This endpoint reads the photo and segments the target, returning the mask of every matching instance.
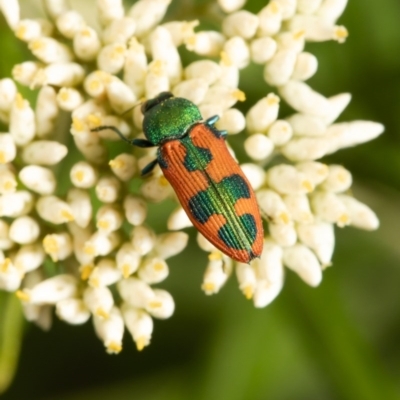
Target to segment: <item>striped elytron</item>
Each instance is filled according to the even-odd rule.
[[[158,146],[157,158],[143,169],[142,174],[148,174],[158,163],[165,177],[174,189],[181,204],[194,226],[216,247],[225,254],[235,260],[246,263],[261,255],[263,243],[263,227],[255,195],[247,179],[237,163],[230,154],[225,143],[226,132],[217,130],[214,126],[218,116],[203,121],[198,108],[187,99],[174,97],[171,93],[163,92],[153,99],[149,100],[142,105],[142,111],[144,115],[143,130],[147,140],[135,139],[128,143],[142,147]],[[128,140],[114,127],[100,127],[95,130],[110,128],[117,132],[123,139]]]

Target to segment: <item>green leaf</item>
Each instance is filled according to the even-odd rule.
[[[20,302],[12,292],[12,294],[0,292],[0,394],[5,392],[11,383],[14,377],[18,363],[22,339],[23,325],[23,317]]]

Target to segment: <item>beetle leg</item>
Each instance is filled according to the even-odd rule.
[[[218,115],[214,115],[216,116],[213,116],[209,118],[205,121],[205,124],[209,126],[209,127],[213,127],[215,123],[219,120],[220,117]]]
[[[143,168],[141,172],[141,176],[144,176],[151,172],[155,167],[158,163],[158,161],[159,160],[155,159]]]

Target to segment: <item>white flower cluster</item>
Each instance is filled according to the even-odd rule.
[[[137,104],[164,91],[187,98],[197,105],[205,119],[219,114],[218,128],[234,135],[246,129],[249,135],[244,144],[246,152],[255,162],[241,165],[256,191],[260,206],[268,226],[262,257],[249,265],[234,263],[199,236],[199,246],[210,253],[202,288],[208,294],[216,293],[235,269],[241,291],[259,307],[264,307],[276,297],[283,285],[285,265],[313,287],[322,279],[322,269],[330,264],[334,243],[333,226],[353,225],[365,229],[375,229],[379,223],[374,213],[350,195],[351,174],[339,165],[328,166],[314,160],[339,149],[371,140],[383,131],[381,124],[369,122],[333,123],[351,99],[347,93],[327,99],[303,83],[317,71],[316,57],[304,51],[305,41],[344,40],[348,31],[334,24],[346,6],[346,0],[272,0],[256,15],[242,9],[244,0],[218,0],[219,5],[227,14],[223,19],[221,31],[195,31],[198,21],[177,21],[161,23],[171,0],[138,0],[126,13],[120,0],[96,0],[99,27],[89,27],[83,15],[69,7],[67,0],[44,0],[49,19],[20,19],[18,0],[0,0],[0,8],[17,38],[26,42],[35,59],[14,66],[11,78],[0,79],[0,119],[9,126],[9,131],[0,135],[0,289],[16,292],[23,304],[26,318],[45,327],[50,323],[49,312],[54,305],[58,317],[71,324],[84,324],[92,315],[96,332],[110,353],[121,351],[124,328],[130,332],[139,350],[149,344],[153,328],[152,317],[164,319],[172,315],[175,303],[167,291],[150,286],[164,280],[168,274],[166,259],[182,251],[187,243],[187,235],[181,231],[156,235],[146,224],[147,201],[160,202],[175,195],[159,168],[140,186],[140,193],[129,194],[129,184],[155,156],[155,150],[129,149],[109,161],[106,141],[119,139],[111,130],[92,132],[93,128],[103,125],[116,126],[127,137],[132,131],[141,136],[143,117]],[[284,120],[278,119],[280,97],[270,92],[245,114],[232,106],[246,97],[238,88],[239,74],[250,62],[264,64],[264,78],[297,113]],[[72,123],[67,129],[83,158],[62,174],[69,176],[71,186],[60,188],[56,174],[60,163],[68,153],[66,133],[59,125],[61,111],[71,113]],[[168,219],[169,230],[179,230],[192,225],[180,206]],[[35,108],[18,92],[15,82],[39,92]],[[184,67],[178,51],[181,45],[203,58]],[[289,162],[263,169],[275,155],[284,155]],[[51,261],[57,273],[51,275],[46,266]]]

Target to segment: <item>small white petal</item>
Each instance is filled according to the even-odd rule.
[[[254,190],[257,190],[264,184],[265,180],[265,173],[264,169],[257,165],[251,163],[247,163],[245,164],[241,164],[240,166],[247,179],[248,179],[251,185]]]
[[[95,30],[87,26],[75,33],[73,40],[73,48],[75,53],[78,58],[84,61],[93,61],[96,57],[101,48],[101,43]]]
[[[56,180],[53,172],[49,169],[42,167],[34,165],[30,165],[23,168],[19,173],[19,177],[24,184],[30,189],[40,194],[45,195],[53,193],[56,187]]]
[[[350,215],[351,225],[361,229],[370,230],[376,230],[379,226],[379,220],[376,215],[369,207],[350,196],[346,195],[339,195],[339,198],[343,203],[346,207]]]
[[[284,263],[287,267],[295,272],[309,285],[314,287],[319,285],[322,279],[322,271],[319,263],[317,258],[313,252],[307,247],[301,244],[297,244],[292,247],[285,248],[283,252],[283,259]]]
[[[146,283],[149,284],[153,284],[158,283],[166,279],[169,273],[168,265],[163,259],[159,258],[149,258],[144,260],[140,267],[138,271],[138,277]]]
[[[187,246],[188,240],[188,234],[181,232],[172,232],[170,233],[166,233],[158,236],[157,241],[155,246],[155,250],[158,256],[163,259],[167,259],[183,251],[183,249]]]
[[[220,78],[221,74],[221,67],[216,63],[210,60],[201,60],[190,63],[185,69],[184,73],[187,80],[194,79],[201,79],[205,81],[209,85],[213,84]]]
[[[349,189],[352,183],[352,176],[350,172],[343,167],[339,165],[329,165],[329,173],[325,181],[321,184],[321,188],[327,191],[338,193],[343,192]]]
[[[88,192],[84,190],[75,188],[71,188],[68,192],[67,197],[67,201],[70,207],[76,223],[82,228],[86,228],[91,220],[92,214],[92,206],[90,196]]]
[[[290,222],[291,218],[286,206],[281,197],[275,192],[272,190],[264,189],[257,192],[257,199],[261,210],[266,216],[268,220],[276,224],[287,224]]]
[[[145,308],[149,302],[155,297],[154,291],[152,289],[148,284],[137,278],[130,277],[120,281],[117,284],[118,291],[123,300],[131,306],[138,308]]]
[[[74,217],[73,212],[69,204],[65,202],[59,198],[55,196],[44,196],[39,198],[36,204],[36,209],[41,218],[54,224],[61,224],[67,222],[73,221]]]
[[[314,188],[313,184],[307,177],[297,170],[294,166],[283,164],[272,167],[268,170],[267,175],[267,181],[270,187],[275,190],[283,194],[299,194],[311,192]]]
[[[28,216],[24,216],[16,218],[11,224],[9,231],[9,235],[10,239],[17,243],[22,244],[29,244],[35,242],[39,236],[40,232],[40,227],[36,220]]]
[[[125,212],[125,216],[129,223],[135,226],[142,225],[147,215],[147,205],[145,201],[139,197],[131,195],[127,195],[124,200],[123,205]]]
[[[121,309],[125,323],[127,328],[131,334],[139,352],[146,346],[150,344],[151,337],[153,329],[153,321],[149,314],[144,311],[128,305],[124,304]]]
[[[94,288],[90,286],[87,286],[83,294],[83,300],[86,306],[91,312],[93,314],[101,318],[106,319],[108,318],[112,309],[114,305],[114,301],[112,293],[108,287],[102,287]]]
[[[88,282],[89,285],[95,288],[109,286],[117,282],[122,278],[122,274],[120,270],[116,268],[116,262],[112,259],[105,258],[100,260],[92,271],[89,277]]]
[[[124,323],[121,312],[117,307],[113,307],[110,311],[108,317],[104,318],[94,315],[93,321],[94,323],[96,333],[103,342],[106,349],[107,353],[112,354],[118,354],[122,349],[122,341],[124,330]]]
[[[276,1],[271,1],[258,13],[259,21],[259,25],[257,33],[258,35],[263,37],[267,36],[271,36],[275,34],[279,31],[281,27],[283,7]]]
[[[179,230],[183,229],[187,227],[193,226],[192,222],[190,220],[185,211],[182,207],[180,207],[173,212],[172,212],[168,219],[167,224],[168,229],[171,230]]]
[[[267,132],[268,137],[269,137],[275,146],[281,146],[287,143],[292,138],[293,132],[291,125],[287,122],[283,120],[277,120],[271,124]]]
[[[273,57],[275,53],[277,48],[277,44],[275,40],[268,36],[264,37],[252,40],[250,47],[251,57],[252,61],[258,64],[264,64],[269,61]]]
[[[322,191],[320,192],[313,193],[311,200],[311,203],[314,213],[326,222],[335,223],[340,227],[343,227],[351,223],[351,217],[349,212],[347,208],[341,199],[335,194],[331,192],[326,192]]]
[[[72,248],[72,243],[70,235],[67,233],[61,233],[59,234],[50,234],[45,236],[43,240],[43,247],[45,252],[51,257],[54,262],[68,258],[71,254],[73,249]]]
[[[245,39],[249,39],[253,37],[257,31],[258,25],[258,17],[248,11],[241,10],[231,14],[224,19],[222,25],[222,31],[226,36],[231,37],[236,36],[240,36]]]
[[[55,141],[38,140],[30,143],[23,149],[22,156],[23,161],[27,164],[52,165],[59,163],[67,154],[68,148],[64,145]]]
[[[328,266],[330,265],[335,243],[334,229],[332,224],[330,223],[320,221],[309,224],[300,224],[297,226],[297,230],[300,240],[307,246],[313,250],[319,259],[323,266]]]
[[[70,324],[74,325],[78,325],[83,324],[90,318],[90,313],[81,299],[76,299],[71,298],[63,300],[56,303],[56,313],[59,318],[65,321]]]
[[[274,144],[270,138],[261,133],[256,133],[247,138],[244,144],[245,149],[247,154],[253,159],[258,161],[266,159],[267,157],[271,155],[274,149]]]
[[[155,298],[151,299],[146,308],[146,312],[147,311],[154,317],[160,319],[166,319],[172,316],[175,309],[175,304],[173,299],[171,295],[167,291],[160,289],[154,289]]]
[[[327,117],[331,112],[331,106],[329,102],[325,97],[311,89],[308,85],[302,82],[291,80],[283,86],[279,88],[280,95],[286,100],[288,104],[296,110],[303,113],[321,117]]]
[[[78,281],[71,275],[64,274],[62,275],[58,275],[40,282],[30,289],[24,289],[24,291],[18,293],[18,297],[32,304],[55,304],[58,302],[66,299],[75,297],[78,290]]]
[[[136,226],[131,233],[131,241],[133,248],[137,251],[142,255],[148,254],[154,247],[156,240],[154,232],[151,229],[144,226]]]
[[[295,227],[291,224],[276,224],[270,223],[268,226],[269,232],[271,236],[276,242],[279,245],[283,247],[293,246],[297,240],[297,236]]]
[[[135,250],[131,243],[124,243],[119,249],[116,255],[116,260],[117,268],[121,271],[124,278],[127,278],[134,273],[138,269],[141,258],[140,253]]]
[[[279,108],[279,97],[272,93],[270,93],[265,97],[257,102],[254,106],[251,107],[246,116],[247,125],[247,129],[251,132],[266,132],[273,122],[277,119]]]
[[[56,22],[57,29],[59,30],[62,35],[69,39],[73,39],[74,35],[78,32],[82,30],[86,25],[84,19],[81,14],[73,10],[68,10],[70,11],[64,12],[57,17]]]
[[[48,37],[42,37],[35,39],[30,42],[28,46],[31,51],[39,60],[45,63],[68,62],[73,59],[73,55],[69,48],[65,45],[55,39]]]

